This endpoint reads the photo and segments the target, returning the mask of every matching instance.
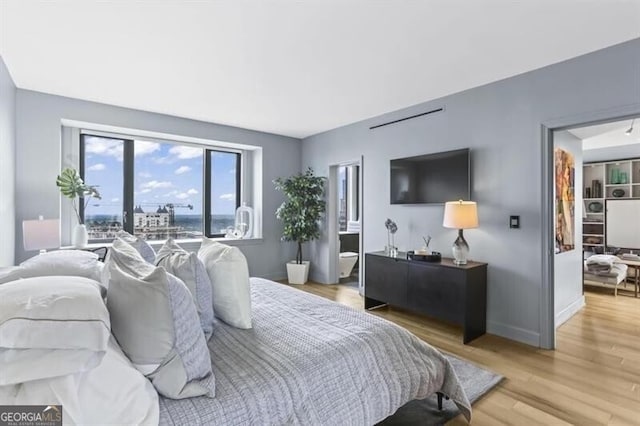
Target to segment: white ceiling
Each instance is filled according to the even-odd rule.
[[[631,134],[627,135],[626,132],[631,127],[632,121],[631,119],[596,125],[578,128],[569,130],[569,132],[582,140],[583,150],[588,150],[624,146],[636,145],[640,144],[640,118],[634,120],[634,124]]]
[[[18,87],[55,94],[298,137],[302,137],[514,75],[635,38],[640,37],[640,0],[449,0],[353,0],[145,1],[48,1],[0,0],[0,51]]]

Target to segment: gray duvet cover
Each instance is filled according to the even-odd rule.
[[[253,329],[245,330],[237,329],[217,321],[209,345],[216,384],[216,398],[197,397],[179,400],[160,398],[160,425],[373,425],[390,415],[410,400],[426,398],[438,391],[450,396],[469,420],[471,411],[470,404],[451,365],[441,353],[402,328],[383,319],[283,285],[259,278],[251,278]]]

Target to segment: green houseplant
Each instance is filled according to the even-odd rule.
[[[324,194],[325,177],[315,176],[313,171],[310,167],[306,172],[286,178],[279,178],[274,180],[275,188],[284,194],[287,198],[276,211],[276,217],[282,221],[284,226],[282,238],[283,241],[293,241],[297,243],[296,259],[287,264],[287,270],[290,284],[303,284],[307,281],[309,268],[309,261],[303,261],[302,250],[302,244],[320,238],[320,232],[319,221],[325,211],[326,205]]]
[[[77,218],[78,223],[74,229],[72,236],[72,242],[75,247],[81,248],[86,246],[88,241],[88,236],[86,228],[81,217],[79,207],[80,199],[84,199],[83,207],[86,208],[91,198],[101,199],[99,192],[95,186],[86,185],[83,181],[78,171],[72,168],[65,168],[56,179],[56,184],[62,194],[71,200],[72,206]]]

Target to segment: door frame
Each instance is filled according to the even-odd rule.
[[[554,181],[554,166],[553,133],[558,131],[610,122],[636,118],[640,115],[640,102],[630,105],[591,112],[549,120],[542,123],[541,128],[542,151],[541,162],[541,205],[542,209],[541,220],[542,254],[542,280],[540,290],[540,347],[546,349],[555,349],[556,341],[554,282],[555,242],[554,229],[555,224],[554,211],[553,189]]]

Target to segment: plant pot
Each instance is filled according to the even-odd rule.
[[[88,242],[88,235],[87,231],[86,226],[82,224],[79,224],[74,227],[72,238],[72,243],[73,247],[78,248],[83,248],[87,246]]]
[[[288,280],[289,284],[304,284],[308,281],[308,277],[310,262],[308,261],[303,261],[302,264],[297,264],[296,261],[291,261],[287,263],[287,270]]]

